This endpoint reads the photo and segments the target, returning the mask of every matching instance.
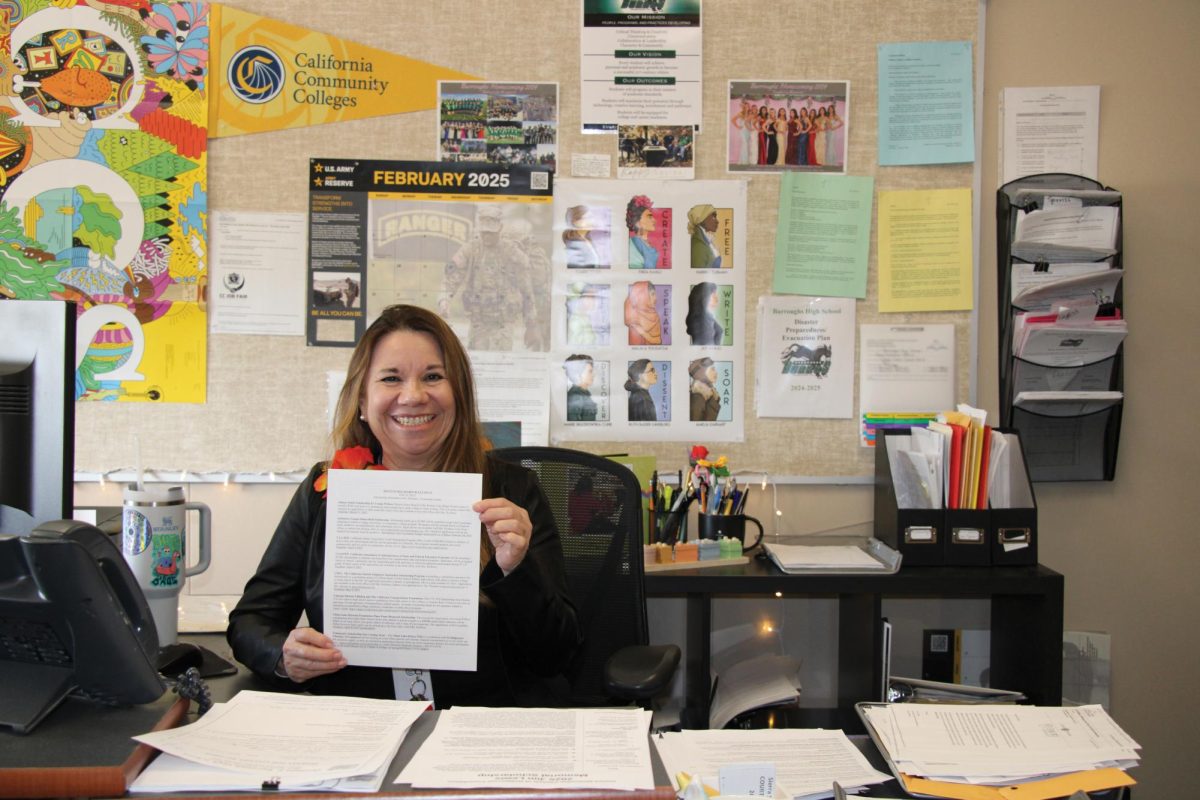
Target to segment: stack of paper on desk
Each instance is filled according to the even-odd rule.
[[[566,788],[623,790],[654,789],[654,782],[647,739],[652,712],[636,708],[550,709],[457,707],[440,712],[435,729],[397,777],[395,783],[407,783],[416,788]]]
[[[1045,780],[1069,774],[1085,790],[1131,784],[1132,780],[1121,771],[1138,763],[1138,745],[1097,705],[1070,708],[986,705],[982,706],[903,704],[862,704],[859,708],[877,742],[910,792],[924,792],[912,784],[918,776],[928,781],[988,786],[1009,786],[1016,783]],[[1070,795],[1073,789],[1049,796]],[[1108,785],[1094,786],[1097,780]]]
[[[136,739],[163,752],[134,782],[131,792],[255,790],[296,790],[377,791],[405,735],[429,703],[342,697],[325,697],[242,691],[228,703],[215,705],[208,713],[190,726],[138,735]]]
[[[886,566],[859,547],[852,545],[790,545],[772,543],[762,545],[769,558],[784,572],[794,572],[808,570],[846,569],[861,570],[883,570]]]
[[[710,711],[709,729],[722,729],[737,716],[755,709],[796,703],[800,698],[799,660],[776,654],[766,654],[736,662],[727,667],[717,675]]]
[[[721,767],[744,762],[774,763],[776,770],[776,796],[794,799],[832,796],[832,785],[835,780],[847,791],[885,782],[891,777],[872,768],[865,757],[841,730],[789,729],[760,729],[756,730],[694,730],[657,734],[652,739],[664,767],[678,788],[678,773],[700,776],[707,783],[714,786]]]

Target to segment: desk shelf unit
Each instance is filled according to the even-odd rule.
[[[889,598],[922,599],[990,599],[991,673],[993,686],[1023,692],[1034,705],[1061,705],[1064,576],[1041,565],[1022,567],[907,567],[892,575],[793,575],[783,573],[762,558],[752,558],[749,564],[724,568],[649,574],[645,576],[646,594],[651,597],[681,597],[686,599],[685,727],[706,728],[711,690],[709,677],[712,600],[722,597],[773,597],[777,591],[785,597],[836,598],[838,602],[837,707],[828,709],[800,708],[786,713],[786,725],[812,727],[839,727],[849,732],[864,732],[853,707],[857,701],[877,700],[882,679],[882,602]]]

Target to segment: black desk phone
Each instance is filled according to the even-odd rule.
[[[18,733],[28,733],[71,692],[110,706],[149,703],[161,696],[166,688],[156,669],[158,636],[149,607],[116,545],[95,527],[72,519],[45,523],[25,536],[0,535],[0,726],[8,726]]]

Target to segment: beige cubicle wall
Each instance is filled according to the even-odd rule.
[[[740,179],[725,168],[729,80],[849,81],[848,173],[873,176],[877,190],[970,188],[973,176],[972,164],[880,168],[876,162],[876,52],[879,42],[976,41],[982,12],[976,0],[921,0],[897,4],[870,0],[712,0],[704,5],[703,118],[695,149],[697,179]],[[128,468],[138,460],[133,433],[140,434],[140,462],[148,467],[206,472],[303,471],[326,450],[326,371],[343,369],[349,353],[343,348],[308,348],[300,338],[213,334],[209,342],[208,402],[203,406],[80,406],[76,462],[81,472]],[[582,5],[578,0],[513,0],[465,3],[370,0],[338,5],[285,0],[232,0],[229,5],[491,80],[555,81],[560,91],[560,164],[569,165],[571,153],[616,153],[616,137],[580,133],[579,32]],[[438,128],[434,110],[299,129],[209,140],[209,202],[211,210],[307,211],[309,158],[435,160]],[[780,178],[772,173],[749,180],[745,317],[735,328],[746,343],[744,441],[721,447],[735,465],[779,475],[869,479],[874,462],[871,452],[859,446],[854,419],[759,419],[752,409],[756,298],[771,291]],[[858,323],[952,323],[955,329],[959,397],[968,397],[973,359],[970,312],[879,314],[873,236],[868,294],[856,309]],[[601,453],[629,451],[654,454],[668,470],[684,465],[685,443],[595,442],[582,447]],[[853,351],[838,355],[854,364]]]
[[[1200,162],[1194,150],[1200,119],[1193,96],[1200,65],[1200,4],[1194,0],[994,0],[986,5],[983,111],[981,257],[978,360],[979,404],[997,413],[994,194],[997,186],[998,94],[1003,86],[1101,85],[1100,180],[1125,192],[1126,312],[1132,332],[1126,345],[1125,416],[1114,482],[1038,485],[1042,562],[1066,575],[1066,628],[1105,631],[1112,636],[1112,713],[1144,747],[1135,795],[1139,799],[1189,796],[1195,781],[1191,764],[1200,699],[1200,649],[1191,628],[1200,611],[1197,468],[1200,464],[1200,429],[1190,417],[1200,395],[1200,328],[1193,291],[1200,232],[1195,210],[1200,200]],[[573,59],[577,44],[571,29],[579,3],[564,0],[547,3],[537,28],[567,30],[553,52],[537,47],[514,3],[427,3],[409,20],[375,24],[371,15],[393,7],[379,0],[355,5],[243,2],[244,7],[489,77],[561,80],[567,120],[577,113],[576,65],[557,74],[545,68],[545,59]],[[727,72],[714,56],[726,36],[738,39],[746,73],[761,77],[829,75],[823,61],[836,51],[839,35],[853,35],[860,20],[839,13],[837,0],[753,3],[754,16],[735,0],[707,1],[706,74]],[[272,150],[286,155],[266,161],[230,159],[213,143],[212,207],[305,210],[302,164],[309,154],[413,158],[407,121],[396,121],[394,141],[381,153],[372,139],[376,123],[354,123],[277,135]],[[191,592],[236,593],[254,565],[290,494],[289,486],[195,486],[191,495],[214,506],[215,567],[192,583]],[[294,343],[268,339],[256,344],[271,373],[210,374],[210,391],[245,391],[257,415],[244,423],[262,426],[281,442],[297,442],[287,466],[306,467],[321,451],[320,436],[292,436],[296,414],[323,414],[323,401],[301,401],[270,389],[273,373],[290,369]],[[808,532],[871,519],[871,500],[868,486],[779,486],[776,523],[790,532]],[[828,608],[787,604],[725,611],[730,623],[764,614],[779,614],[783,635],[817,672],[827,663]],[[922,3],[873,3],[904,10],[895,40],[925,38],[922,29],[963,4],[929,0]],[[237,439],[203,432],[208,421],[198,412],[199,422],[176,431],[176,446],[186,450],[194,436],[220,456],[237,454]],[[162,408],[124,408],[106,421],[95,408],[82,417],[84,427],[116,421],[120,431],[164,419]],[[462,35],[463,17],[476,9],[495,21],[485,35],[504,47],[491,51]],[[947,602],[922,611],[920,617],[957,624],[979,613]],[[343,364],[343,351],[323,351],[304,357],[315,382],[321,370]],[[668,600],[657,606],[656,635],[670,635],[677,609]],[[81,501],[118,498],[114,491],[86,483],[76,489]],[[768,191],[759,186],[760,231],[774,224]],[[82,429],[83,457],[103,461],[104,447]],[[750,513],[772,517],[771,492],[757,497]],[[816,20],[836,23],[833,38],[812,35]],[[733,34],[745,23],[762,32],[754,41]],[[812,680],[812,691],[826,691],[831,679],[823,672]],[[874,108],[860,103],[852,112],[860,120],[874,116]],[[600,144],[589,141],[582,149],[600,151]]]

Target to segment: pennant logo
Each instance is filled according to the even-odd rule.
[[[229,88],[240,99],[251,104],[262,104],[273,100],[282,90],[287,78],[286,72],[283,62],[275,52],[265,46],[253,45],[239,51],[230,59],[227,76]]]

